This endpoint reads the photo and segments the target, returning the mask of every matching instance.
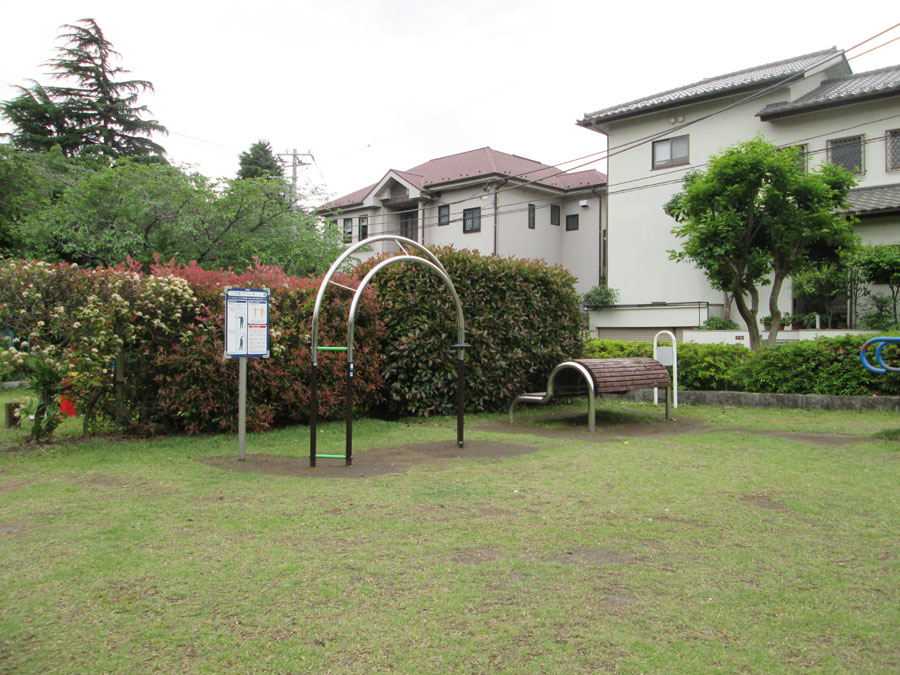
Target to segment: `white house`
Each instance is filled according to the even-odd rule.
[[[606,227],[605,189],[607,176],[594,170],[566,173],[545,164],[485,147],[428,161],[405,171],[390,170],[376,183],[330,202],[316,211],[320,216],[336,221],[343,229],[346,242],[356,242],[378,234],[399,234],[428,245],[449,245],[482,253],[542,260],[567,267],[577,278],[577,291],[582,294],[600,282],[601,233]],[[371,246],[370,256],[394,244],[379,241]]]
[[[853,74],[843,51],[833,48],[716,77],[584,115],[577,124],[608,136],[608,285],[621,291],[619,307],[592,315],[592,326],[603,338],[645,338],[660,329],[680,331],[724,312],[723,294],[710,288],[703,273],[688,263],[672,263],[667,252],[681,245],[671,232],[674,222],[662,208],[680,188],[687,171],[703,168],[709,156],[730,145],[760,135],[780,146],[803,146],[810,167],[827,160],[842,165],[855,173],[859,184],[849,197],[861,220],[858,230],[865,243],[900,243],[900,66]],[[788,283],[778,304],[787,311],[791,306],[791,291]]]

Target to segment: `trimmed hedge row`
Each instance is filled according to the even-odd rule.
[[[92,429],[123,429],[135,433],[232,431],[237,423],[237,363],[223,359],[224,286],[270,287],[270,358],[249,360],[247,423],[252,430],[308,422],[311,315],[320,280],[289,278],[280,268],[258,264],[244,272],[208,271],[194,265],[155,264],[146,272],[132,263],[109,269],[83,270],[71,265],[8,261],[0,264],[0,326],[16,334],[15,344],[0,345],[0,374],[27,370],[34,377],[39,366],[47,381],[41,397],[52,410],[63,386]],[[466,401],[468,411],[501,410],[520,392],[542,386],[550,370],[561,361],[581,354],[581,309],[570,272],[538,262],[496,258],[447,248],[435,251],[451,276],[464,307],[467,343]],[[443,414],[455,411],[456,313],[450,295],[435,272],[421,266],[397,265],[384,269],[364,295],[356,321],[355,406],[360,415],[380,413],[392,416]],[[319,355],[319,415],[325,419],[343,415],[346,354],[330,352]],[[320,319],[320,345],[345,345],[350,294],[332,290],[327,294]],[[377,261],[373,260],[355,270],[356,282]],[[356,286],[353,276],[339,275],[335,280],[346,286]]]
[[[732,391],[767,393],[840,395],[900,395],[900,378],[890,375],[877,375],[864,369],[859,360],[859,348],[870,336],[847,336],[787,342],[753,352],[739,345],[680,343],[678,349],[679,387],[685,390]],[[586,343],[586,355],[590,358],[606,358],[652,356],[651,343],[596,340]],[[898,365],[898,351],[889,347],[884,350],[884,355]]]
[[[147,275],[138,272],[140,266],[85,270],[70,265],[9,261],[0,266],[0,326],[13,331],[16,340],[0,350],[0,369],[11,372],[24,368],[51,380],[45,390],[56,397],[63,386],[88,425],[108,429],[114,425],[135,433],[233,431],[237,422],[237,362],[223,360],[224,285],[271,288],[270,339],[271,358],[249,360],[247,424],[251,430],[308,421],[310,359],[308,335],[318,280],[289,278],[279,268],[257,265],[243,273],[206,271],[196,266],[153,265]],[[381,329],[374,292],[367,292],[360,307],[356,341],[361,364],[356,373],[356,405],[365,414],[380,406],[382,382]],[[345,358],[342,354],[320,359],[320,416],[335,418],[343,414]],[[346,293],[330,294],[322,309],[322,344],[344,344],[349,300]],[[117,361],[122,380],[114,382]]]
[[[544,387],[550,370],[562,360],[579,356],[583,348],[581,336],[582,320],[579,299],[574,290],[574,277],[564,268],[537,261],[487,256],[448,247],[433,250],[452,279],[463,306],[466,326],[466,340],[471,346],[466,355],[466,408],[469,412],[505,409],[516,395]],[[385,412],[391,416],[445,414],[455,411],[456,311],[450,295],[436,273],[424,267],[400,263],[383,269],[372,281],[376,285],[385,329]],[[355,274],[361,276],[383,258],[373,258],[358,267]]]

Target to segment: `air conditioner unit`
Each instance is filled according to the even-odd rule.
[[[579,206],[583,208],[587,208],[589,205],[589,201],[587,200],[582,200],[579,202]]]

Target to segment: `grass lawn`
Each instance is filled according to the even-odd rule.
[[[416,457],[393,472],[355,478],[271,475],[228,471],[197,460],[237,455],[236,436],[81,441],[79,420],[66,421],[55,444],[38,449],[20,444],[21,431],[0,430],[0,671],[5,672],[504,672],[524,673],[797,671],[896,672],[900,667],[900,453],[898,414],[682,406],[667,423],[660,408],[638,403],[602,403],[595,435],[585,431],[584,403],[520,410],[515,429],[504,426],[505,414],[466,417],[470,447],[516,446],[518,455],[447,458],[407,448],[397,452]],[[357,422],[353,470],[364,471],[381,449],[454,440],[455,419]],[[309,450],[307,427],[248,435],[247,454],[304,458]],[[323,426],[319,452],[343,452],[343,427],[338,423]]]

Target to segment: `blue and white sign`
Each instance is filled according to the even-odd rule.
[[[269,326],[268,319],[269,289],[248,289],[227,287],[225,302],[225,358],[246,357],[269,357]]]

